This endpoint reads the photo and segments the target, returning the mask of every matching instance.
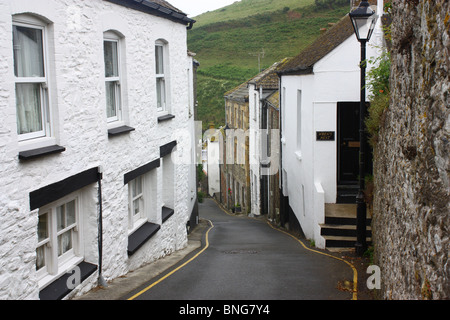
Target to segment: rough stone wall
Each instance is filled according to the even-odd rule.
[[[448,262],[450,213],[450,100],[449,95],[450,5],[448,0],[393,0],[391,92],[391,102],[382,122],[378,146],[375,151],[375,188],[373,229],[375,249],[375,263],[381,267],[381,290],[383,299],[450,299],[450,266]]]

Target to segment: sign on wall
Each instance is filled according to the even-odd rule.
[[[333,131],[316,131],[316,141],[335,141],[335,132]]]

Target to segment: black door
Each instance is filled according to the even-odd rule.
[[[359,122],[360,106],[359,102],[339,102],[337,106],[337,187],[337,203],[355,203],[359,187],[358,185],[359,167],[359,149],[360,145],[359,138]]]
[[[359,148],[360,144],[359,139],[359,102],[339,102],[338,105],[337,115],[338,157],[337,161],[338,163],[338,175],[337,180],[339,185],[358,184],[359,164]]]

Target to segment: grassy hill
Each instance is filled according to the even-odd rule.
[[[194,18],[197,22],[192,30],[188,31],[188,43],[189,49],[197,54],[196,59],[201,63],[198,72],[198,118],[203,121],[203,128],[206,129],[210,123],[214,123],[217,127],[225,124],[224,93],[256,75],[259,71],[286,57],[292,57],[298,54],[319,36],[321,28],[327,28],[329,23],[337,22],[341,18],[349,11],[349,0],[242,0],[231,5],[215,11],[206,13]]]

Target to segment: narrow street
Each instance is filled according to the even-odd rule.
[[[200,248],[185,258],[184,262],[196,255],[199,251],[203,250],[198,256],[158,283],[163,274],[123,297],[121,299],[146,300],[306,300],[352,300],[352,292],[337,289],[339,282],[352,281],[354,275],[351,266],[342,261],[306,249],[294,238],[270,227],[265,221],[241,216],[233,216],[226,214],[212,199],[205,199],[204,203],[199,205],[200,218],[209,220],[210,226]]]

